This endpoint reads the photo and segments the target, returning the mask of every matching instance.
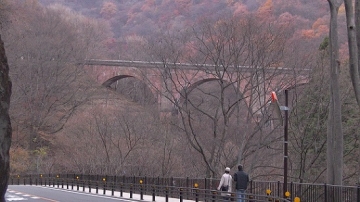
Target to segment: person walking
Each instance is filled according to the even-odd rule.
[[[232,176],[228,173],[230,173],[230,168],[226,166],[225,171],[221,178],[218,188],[219,191],[221,191],[221,196],[223,197],[224,201],[228,201],[229,200],[232,188]]]
[[[245,200],[245,192],[247,188],[249,182],[249,178],[248,174],[243,171],[243,167],[242,165],[238,165],[238,171],[235,173],[234,174],[235,187],[237,196],[237,202],[244,202]]]

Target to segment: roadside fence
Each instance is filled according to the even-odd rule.
[[[221,191],[216,190],[219,183],[219,179],[202,178],[204,179],[184,178],[168,178],[140,176],[110,176],[71,174],[41,174],[37,175],[18,175],[10,176],[9,184],[14,185],[33,185],[50,186],[67,189],[96,193],[105,194],[106,191],[110,191],[114,197],[114,192],[120,192],[120,197],[123,197],[123,193],[129,193],[131,199],[133,194],[140,194],[142,201],[144,195],[148,195],[152,196],[152,201],[156,201],[156,197],[165,197],[166,201],[170,198],[175,198],[182,202],[183,200],[202,201],[208,201],[210,202],[221,201],[225,198],[221,195]],[[251,181],[247,190],[245,202],[263,202],[267,201],[280,202],[288,202],[292,201],[297,202],[360,202],[360,186],[339,186],[323,184],[297,183],[288,183],[289,193],[288,197],[283,197],[284,193],[282,183],[278,182]],[[236,192],[231,192],[228,197],[232,201],[236,201]]]

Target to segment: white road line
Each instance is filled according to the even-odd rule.
[[[55,190],[55,191],[59,191],[71,193],[81,195],[85,195],[99,198],[103,198],[115,200],[120,201],[131,202],[138,201],[136,200],[126,199],[122,198],[118,198],[107,196],[100,195],[93,193],[80,192],[73,190],[67,190],[56,188],[40,186],[38,186],[39,188]],[[19,192],[15,192],[16,195],[12,195],[8,194],[7,195],[6,201],[17,201],[26,200],[28,199],[24,198],[18,196],[17,195],[22,195],[22,196],[29,197],[33,199],[46,199],[44,198],[26,194]],[[16,191],[9,190],[9,188],[7,192],[14,192]]]
[[[135,200],[129,200],[122,198],[118,198],[106,196],[99,195],[92,193],[87,193],[74,191],[61,189],[57,188],[48,187],[44,187],[42,186],[41,188],[51,189],[54,190],[66,192],[80,195],[86,195],[101,198],[114,199],[112,200],[125,201],[132,202]]]
[[[6,201],[17,201],[28,200],[26,198],[20,197],[16,195],[7,194],[6,197]]]
[[[34,199],[42,199],[48,201],[54,202],[58,202],[58,201],[42,197],[40,197],[32,195],[26,194],[27,193],[17,192],[14,191],[12,192],[18,195],[21,195],[25,197],[28,197]],[[18,200],[16,201],[23,200],[29,200],[26,198],[21,198],[19,197],[20,196],[12,197],[14,195],[11,195],[7,194],[6,199],[7,201],[11,201]],[[11,192],[13,190],[8,189],[7,192]]]

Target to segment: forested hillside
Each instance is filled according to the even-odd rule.
[[[40,0],[45,5],[49,5],[54,3],[58,3],[69,7],[80,13],[93,18],[102,18],[107,20],[113,25],[114,33],[117,37],[135,33],[140,35],[149,33],[153,29],[157,29],[161,26],[165,25],[169,28],[180,27],[178,26],[193,24],[200,21],[205,18],[215,18],[220,16],[235,15],[241,15],[250,12],[262,12],[266,10],[272,14],[275,18],[284,17],[285,14],[288,19],[294,19],[294,23],[300,26],[299,29],[311,29],[312,23],[320,19],[328,18],[328,10],[327,1],[315,1],[299,0],[290,2],[285,0],[229,0],[225,1],[217,0],[177,0],[173,1],[165,0],[133,0],[129,1],[91,0]]]
[[[136,37],[150,37],[156,35],[159,30],[164,31],[177,31],[196,24],[205,20],[216,19],[220,17],[239,16],[244,16],[250,13],[259,13],[265,18],[271,19],[275,22],[277,21],[287,23],[297,29],[293,34],[295,38],[307,37],[310,38],[323,38],[328,33],[329,17],[328,6],[326,1],[295,0],[297,1],[277,0],[191,0],[133,0],[129,1],[125,0],[120,1],[102,0],[39,0],[45,5],[58,4],[66,6],[84,15],[92,18],[101,19],[110,24],[113,34],[113,36],[104,42],[113,52],[106,57],[113,59],[118,59],[123,57],[116,53],[128,50]],[[340,10],[340,20],[344,22],[344,6]],[[342,43],[346,39],[342,32]]]

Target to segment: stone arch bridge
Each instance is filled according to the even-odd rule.
[[[253,107],[257,108],[266,103],[271,91],[275,91],[279,92],[285,89],[302,84],[307,83],[310,71],[302,69],[292,69],[280,67],[270,67],[264,68],[244,66],[220,66],[205,64],[172,63],[137,61],[113,60],[86,60],[83,65],[93,73],[97,82],[106,87],[110,87],[112,83],[124,78],[132,77],[145,83],[149,88],[158,102],[159,109],[163,112],[172,111],[175,103],[184,100],[184,95],[203,83],[215,80],[223,80],[235,86],[247,98],[254,90],[264,98],[264,102],[260,102],[256,104],[252,104]],[[261,92],[259,93],[259,88],[255,86],[260,79],[266,84],[266,87],[262,86]]]

